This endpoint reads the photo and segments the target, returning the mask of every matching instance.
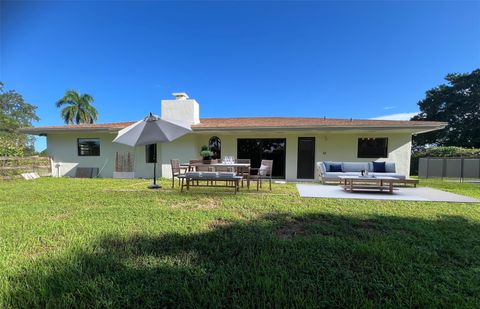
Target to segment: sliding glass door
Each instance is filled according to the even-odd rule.
[[[286,139],[263,139],[239,138],[237,141],[237,158],[242,159],[251,159],[251,167],[256,168],[260,167],[261,159],[269,160],[273,160],[273,172],[272,174],[274,178],[285,178],[286,143]]]

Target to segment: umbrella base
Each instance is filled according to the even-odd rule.
[[[161,187],[161,185],[156,184],[152,184],[147,187],[149,189],[160,189]]]

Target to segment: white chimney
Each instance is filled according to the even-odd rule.
[[[181,92],[183,93],[172,93],[172,94],[176,99],[177,100],[185,100],[189,99],[189,96],[185,93]]]
[[[199,112],[199,105],[197,101],[189,98],[189,96],[185,93],[173,93],[172,95],[176,98],[173,100],[162,100],[161,105],[161,114],[162,118],[176,120],[188,123],[189,124],[196,124],[200,123]]]

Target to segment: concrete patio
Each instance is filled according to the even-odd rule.
[[[402,187],[396,188],[392,194],[385,192],[346,192],[342,187],[335,185],[307,184],[296,184],[300,197],[321,198],[359,199],[380,200],[422,201],[443,202],[479,203],[480,203],[480,200],[465,196],[427,187],[414,188],[406,187]]]

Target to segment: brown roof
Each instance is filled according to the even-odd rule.
[[[438,126],[444,123],[425,121],[406,121],[384,120],[368,120],[346,119],[324,118],[289,117],[246,117],[244,118],[207,118],[201,119],[201,123],[191,127],[195,129],[240,128],[304,128],[327,127],[374,127],[391,126],[398,127],[427,126]]]
[[[226,130],[241,129],[280,129],[282,128],[291,129],[295,128],[302,129],[329,127],[374,128],[381,128],[385,127],[392,128],[439,128],[444,127],[447,123],[428,121],[408,121],[386,120],[369,120],[347,119],[321,118],[289,117],[243,117],[241,118],[202,118],[200,124],[192,125],[192,129],[196,131],[221,129]],[[47,126],[21,129],[21,131],[27,133],[38,133],[50,131],[71,130],[100,130],[117,131],[126,127],[135,122],[117,122],[115,123],[91,124],[52,126]]]

